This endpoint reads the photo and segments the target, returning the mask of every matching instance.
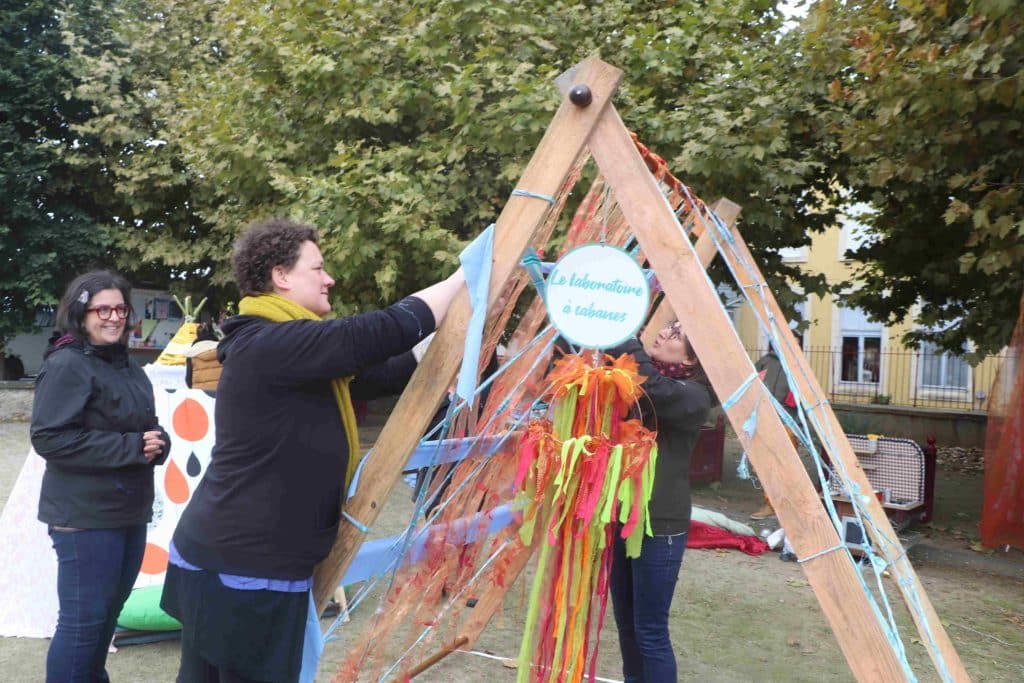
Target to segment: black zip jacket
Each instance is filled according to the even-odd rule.
[[[331,377],[357,376],[350,386],[353,399],[367,399],[400,392],[417,365],[409,349],[434,330],[434,317],[424,302],[411,296],[384,310],[331,321],[304,320],[275,323],[256,316],[237,316],[224,323],[225,338],[218,344],[218,356],[223,365],[215,407],[215,441],[210,464],[181,518],[172,540],[183,559],[204,569],[242,576],[294,580],[309,579],[316,564],[328,554],[337,534],[348,453],[346,434],[331,387]]]
[[[154,495],[153,468],[165,460],[170,449],[170,438],[157,423],[152,385],[144,372],[129,356],[123,344],[96,346],[79,341],[58,348],[48,355],[37,378],[31,426],[31,442],[36,452],[47,461],[42,483],[38,519],[48,525],[87,529],[112,528],[147,523],[151,520]],[[165,450],[149,463],[143,454],[143,432],[160,429],[166,445]]]
[[[690,479],[689,475],[691,456],[701,428],[708,416],[713,400],[707,388],[702,383],[665,377],[656,368],[638,340],[633,339],[608,352],[613,355],[628,353],[634,356],[639,366],[639,374],[647,378],[641,386],[646,395],[641,401],[645,427],[657,431],[658,456],[649,513],[652,531],[656,535],[670,535],[688,531],[691,513]]]

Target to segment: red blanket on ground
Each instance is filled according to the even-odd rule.
[[[688,548],[730,548],[739,550],[750,555],[760,555],[768,550],[768,544],[763,540],[755,536],[741,536],[711,525],[691,520],[687,543]]]

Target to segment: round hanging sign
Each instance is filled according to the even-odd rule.
[[[589,244],[571,250],[556,263],[546,282],[545,297],[549,318],[561,334],[572,344],[586,348],[603,349],[616,346],[635,334],[642,324],[648,312],[650,289],[643,271],[630,255],[620,248],[601,244]]]

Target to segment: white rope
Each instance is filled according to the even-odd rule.
[[[474,650],[468,650],[458,649],[456,652],[485,658],[503,662],[501,663],[512,662],[517,662],[517,658],[506,657],[498,656]],[[624,683],[622,680],[605,678],[599,676],[595,676],[594,680],[604,683]]]

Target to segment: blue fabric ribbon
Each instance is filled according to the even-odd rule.
[[[484,327],[486,320],[489,288],[491,272],[494,231],[494,224],[490,224],[459,256],[466,278],[472,311],[465,339],[462,363],[456,387],[456,394],[465,401],[470,402],[476,391],[480,352]]]
[[[320,624],[312,591],[309,591],[309,605],[303,642],[302,661],[299,679],[299,683],[314,683],[319,662],[324,646],[324,641],[321,635]]]

